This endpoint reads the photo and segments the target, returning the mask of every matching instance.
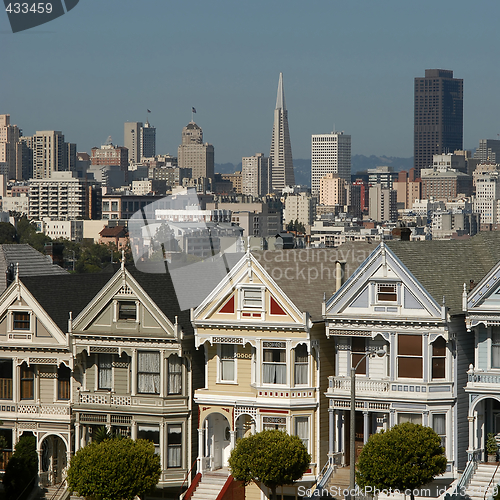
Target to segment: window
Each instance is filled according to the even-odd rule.
[[[21,399],[34,399],[34,370],[33,366],[28,367],[25,363],[21,367]]]
[[[98,354],[98,388],[101,389],[112,390],[112,354]]]
[[[397,284],[377,284],[377,302],[397,302]]]
[[[220,381],[235,381],[235,360],[236,350],[234,345],[228,344],[221,344],[220,349]]]
[[[441,440],[441,446],[445,448],[446,440],[446,414],[432,414],[432,427],[435,432],[440,436]]]
[[[302,441],[307,450],[309,451],[309,417],[295,417],[295,433]]]
[[[160,390],[160,353],[152,351],[140,351],[137,353],[138,365],[138,392],[145,394],[159,394]]]
[[[66,366],[61,364],[58,369],[58,400],[70,400],[70,380],[71,370]]]
[[[160,436],[159,425],[145,425],[139,424],[137,428],[137,439],[143,439],[148,440],[154,443],[155,447],[155,453],[160,455]]]
[[[262,289],[244,289],[243,292],[243,305],[242,303],[244,309],[249,308],[262,308]]]
[[[16,330],[30,330],[30,314],[27,312],[14,312],[13,315],[13,329]]]
[[[295,349],[295,385],[304,385],[308,383],[308,359],[307,346],[304,344],[299,344]]]
[[[168,394],[182,394],[182,359],[176,355],[171,355],[168,359]]]
[[[500,332],[498,329],[494,328],[492,331],[491,345],[492,343],[491,352],[491,368],[500,368]]]
[[[446,360],[446,341],[442,337],[438,337],[432,344],[432,379],[442,379],[446,376],[445,372]]]
[[[362,337],[352,337],[351,342],[351,365],[354,369],[361,360],[361,362],[356,370],[356,374],[366,375],[366,339]]]
[[[126,320],[135,321],[137,314],[136,302],[129,302],[120,301],[118,304],[118,320]]]
[[[398,377],[407,378],[422,378],[423,374],[422,345],[422,336],[418,335],[410,335],[398,334]]]
[[[263,382],[267,384],[286,384],[286,349],[263,349]]]
[[[402,413],[398,414],[398,424],[400,424],[408,422],[416,424],[422,424],[422,415],[420,414],[405,413]]]
[[[167,467],[172,468],[178,468],[182,467],[182,427],[179,423],[178,425],[167,425]]]
[[[5,399],[12,400],[12,365],[12,359],[0,359],[0,399]]]

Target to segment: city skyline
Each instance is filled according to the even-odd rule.
[[[1,59],[11,75],[3,81],[1,110],[29,136],[37,130],[62,130],[67,140],[76,144],[81,152],[104,144],[109,135],[120,146],[124,121],[150,121],[157,129],[157,152],[174,154],[180,142],[179,130],[189,121],[192,106],[197,109],[196,122],[204,129],[206,140],[215,146],[217,163],[239,163],[242,157],[269,150],[277,75],[282,71],[287,82],[288,117],[294,158],[309,158],[311,135],[340,130],[352,136],[352,154],[411,157],[413,149],[413,81],[428,68],[451,69],[456,77],[464,80],[464,148],[477,147],[479,139],[495,139],[499,131],[495,121],[500,109],[496,94],[497,69],[490,63],[495,45],[495,12],[500,11],[497,3],[423,2],[419,11],[408,5],[388,0],[376,5],[366,2],[343,4],[319,1],[310,9],[302,2],[254,2],[248,6],[221,1],[208,6],[196,0],[188,5],[150,1],[147,7],[132,0],[111,0],[100,5],[98,15],[91,3],[80,2],[78,8],[42,27],[12,35],[5,14],[0,15],[0,34],[5,50]],[[141,34],[130,43],[131,32]],[[30,53],[29,65],[22,55]],[[478,71],[487,64],[489,72]],[[486,6],[490,15],[482,15]]]

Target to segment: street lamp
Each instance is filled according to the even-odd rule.
[[[351,367],[351,388],[350,419],[350,470],[349,493],[349,498],[353,494],[355,487],[355,381],[356,371],[360,364],[368,357],[383,357],[387,352],[383,349],[377,349],[377,350],[366,353],[358,362],[355,367]]]

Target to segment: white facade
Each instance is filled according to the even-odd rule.
[[[253,156],[242,158],[242,171],[241,175],[242,187],[241,192],[245,195],[250,195],[256,197],[264,195],[269,192],[269,158],[266,158],[263,153],[258,153]]]
[[[64,170],[65,164],[65,149],[64,135],[59,131],[37,131],[32,138],[33,156],[33,178],[38,179],[42,179],[50,177],[52,172]]]
[[[500,191],[499,172],[491,172],[493,173],[486,174],[476,177],[476,195],[474,203],[474,211],[481,213],[481,223],[490,224],[495,224],[500,222]]]
[[[22,214],[28,214],[29,208],[29,197],[25,194],[18,196],[6,196],[2,197],[2,210],[6,212],[13,211],[18,212]]]
[[[39,224],[41,232],[53,239],[62,238],[77,242],[81,242],[83,239],[83,220],[66,220],[68,221],[52,220],[49,218],[44,218]]]
[[[313,194],[319,193],[320,187],[320,179],[330,173],[335,174],[349,182],[351,181],[351,135],[346,135],[342,132],[332,132],[329,134],[318,134],[312,135],[311,150],[311,189]]]
[[[308,193],[299,193],[301,194],[287,196],[285,203],[284,214],[283,212],[284,223],[287,224],[296,220],[304,225],[310,225],[314,222],[315,212],[316,198],[314,198]]]

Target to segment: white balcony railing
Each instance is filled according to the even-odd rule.
[[[369,379],[364,379],[357,377],[356,380],[356,392],[370,392],[387,393],[390,389],[390,382],[386,381]],[[351,387],[351,377],[331,376],[329,378],[329,392],[342,391],[350,391]]]

